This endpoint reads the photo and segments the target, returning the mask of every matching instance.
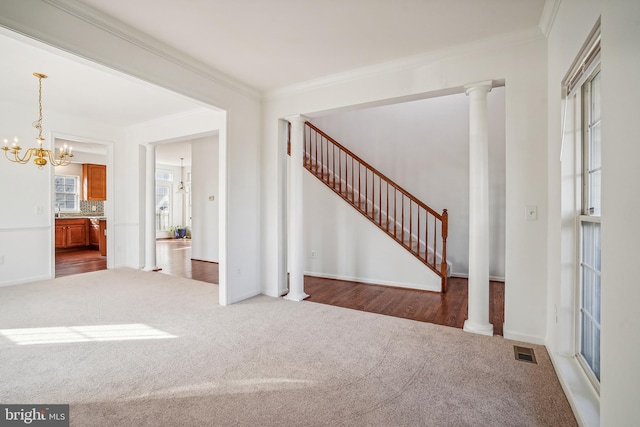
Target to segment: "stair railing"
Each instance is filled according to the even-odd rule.
[[[446,293],[447,277],[446,244],[448,232],[448,214],[446,209],[440,214],[419,200],[375,168],[366,162],[309,122],[305,122],[304,166],[344,199],[441,277],[442,282],[441,291]]]

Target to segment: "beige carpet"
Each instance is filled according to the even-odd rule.
[[[0,403],[70,403],[72,426],[420,426],[570,426],[577,425],[543,347],[535,346],[538,365],[515,361],[512,341],[469,334],[456,329],[307,302],[298,303],[261,296],[226,308],[217,305],[218,286],[129,268],[78,275],[0,289]]]

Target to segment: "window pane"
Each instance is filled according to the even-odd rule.
[[[171,189],[170,185],[162,184],[156,186],[156,193],[155,197],[156,205],[156,231],[169,231],[171,225],[170,223]]]
[[[75,211],[79,210],[79,176],[55,176],[55,197],[56,209],[67,211]]]
[[[169,171],[157,170],[156,173],[156,180],[165,181],[173,181],[173,172]]]
[[[601,114],[600,99],[600,71],[592,79],[585,84],[585,96],[587,97],[585,117],[587,121],[586,126],[587,130],[586,135],[585,147],[587,178],[585,191],[586,209],[585,215],[601,216],[601,139],[601,123],[600,118]]]
[[[592,122],[599,122],[601,118],[601,110],[600,87],[601,73],[599,72],[591,79],[591,110]]]
[[[584,221],[581,226],[582,249],[581,262],[580,313],[580,353],[598,380],[600,379],[600,333],[601,311],[601,230],[600,223]]]

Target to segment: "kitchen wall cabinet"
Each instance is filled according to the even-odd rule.
[[[106,165],[90,164],[82,164],[82,200],[95,201],[106,201]]]

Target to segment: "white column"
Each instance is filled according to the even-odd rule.
[[[145,264],[144,271],[156,271],[160,270],[156,264],[156,234],[155,230],[156,226],[155,219],[155,181],[156,145],[149,144],[146,148],[146,163],[145,196]]]
[[[304,291],[304,231],[303,208],[303,185],[304,171],[303,164],[304,130],[305,117],[301,116],[295,116],[288,119],[291,124],[291,147],[289,177],[289,226],[288,230],[289,236],[288,258],[289,274],[289,292],[284,298],[293,301],[301,301],[309,296]]]
[[[468,317],[464,324],[464,331],[493,336],[493,326],[489,321],[489,195],[488,133],[487,94],[492,90],[492,81],[484,81],[465,86],[466,93],[469,97],[470,107],[470,141],[469,168],[470,178],[469,201],[469,268],[468,291]]]

